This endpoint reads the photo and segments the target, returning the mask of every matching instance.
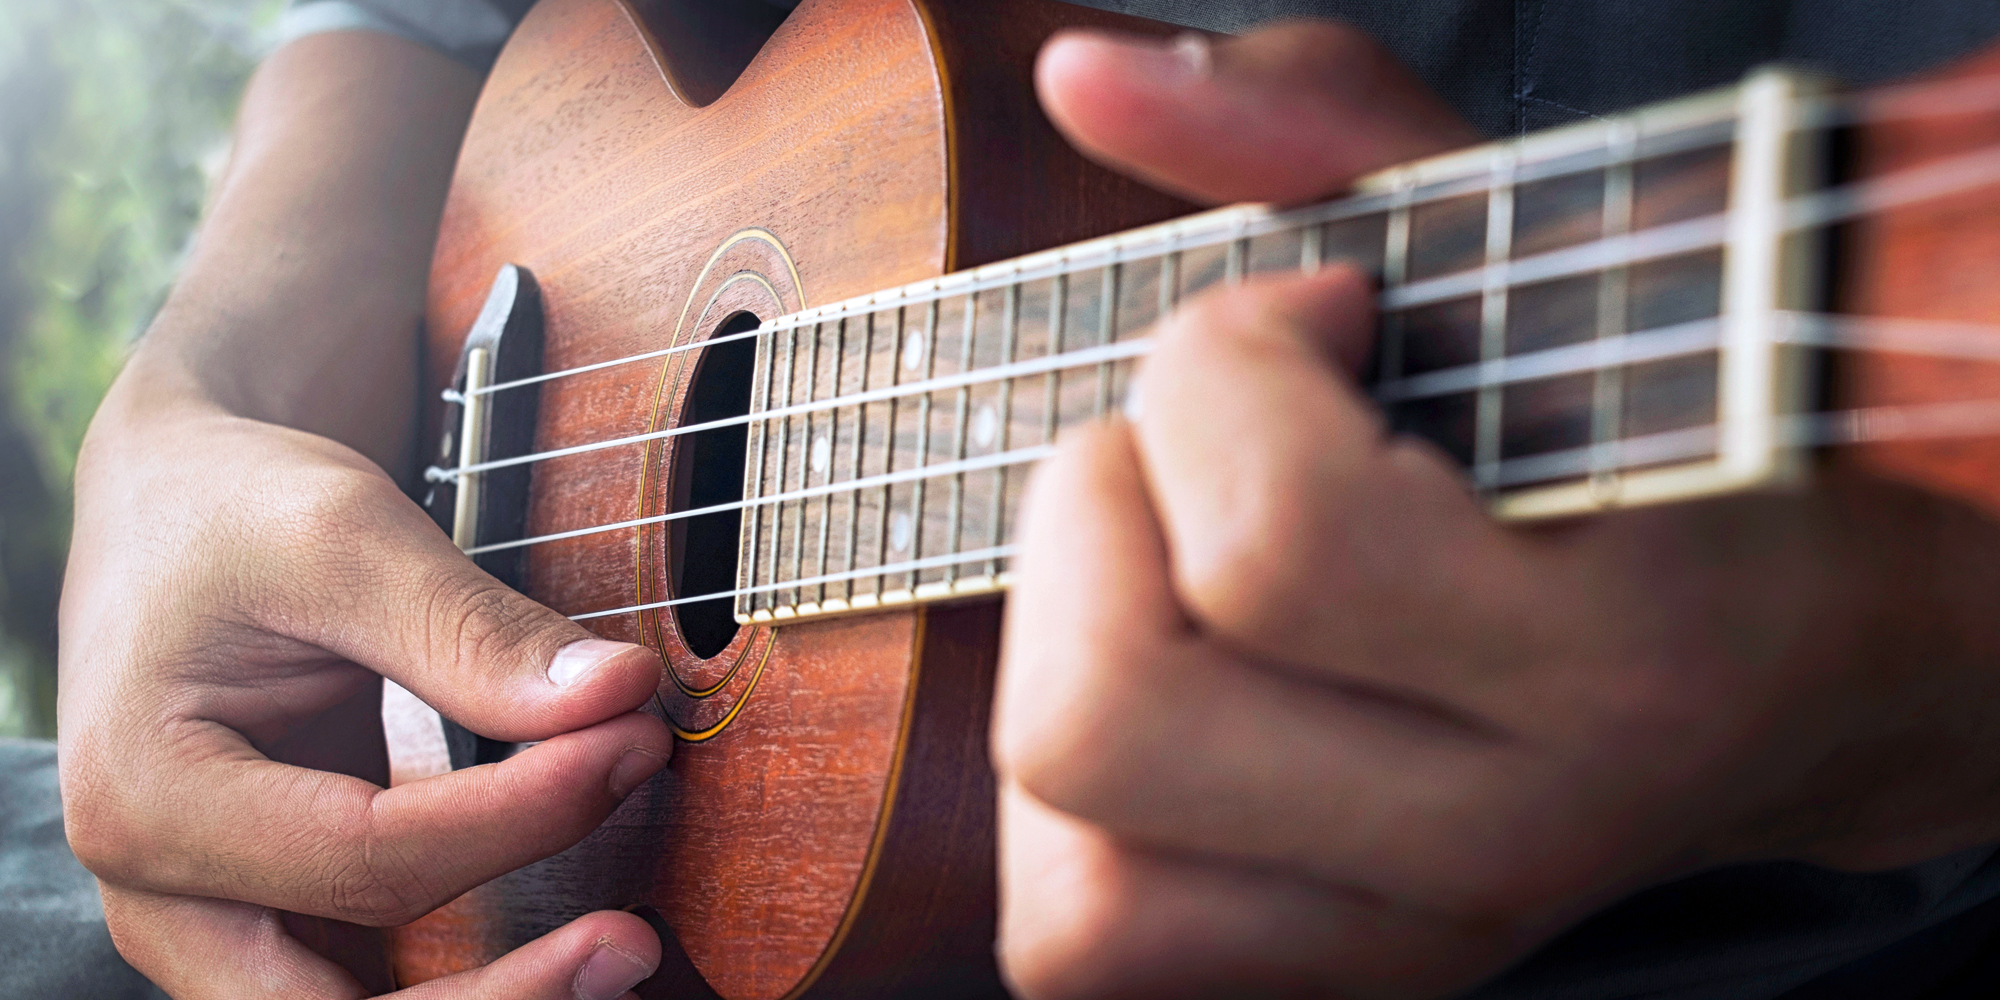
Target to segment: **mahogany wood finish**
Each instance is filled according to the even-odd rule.
[[[700,340],[743,310],[765,317],[998,258],[1179,215],[1190,207],[1103,171],[1076,156],[1037,112],[1029,76],[1034,51],[1056,25],[1086,21],[1159,32],[1160,26],[1040,0],[806,0],[734,78],[756,25],[724,25],[731,42],[701,55],[674,33],[712,16],[688,0],[547,0],[532,12],[496,65],[469,131],[442,225],[427,307],[429,385],[448,385],[462,339],[500,265],[521,264],[539,281],[546,306],[545,367],[560,369]],[[476,891],[392,936],[396,978],[405,985],[482,963],[585,910],[648,906],[672,933],[669,967],[641,994],[739,997],[998,995],[993,963],[992,789],[983,736],[997,636],[998,602],[743,631],[714,659],[688,651],[671,613],[617,616],[590,623],[606,637],[655,644],[673,668],[660,704],[675,726],[713,737],[682,745],[672,764],[578,848]],[[542,534],[659,512],[672,502],[678,438],[661,447],[611,448],[538,465],[527,531]],[[538,449],[627,435],[679,421],[699,352],[552,382],[541,388]],[[530,550],[524,591],[571,615],[656,599],[669,590],[671,530],[596,534]]]
[[[1834,291],[1840,311],[1862,315],[1990,325],[2000,324],[2000,294],[1996,294],[1995,262],[2000,260],[2000,201],[1989,187],[1882,212],[1845,227],[1837,239],[1841,255]],[[1893,406],[1949,401],[2000,401],[2000,364],[1893,354],[1840,357],[1834,370],[1833,392],[1836,407]],[[1990,436],[1876,443],[1834,453],[1837,462],[1962,500],[2000,517],[2000,448]],[[2000,109],[1987,108],[1954,114],[1930,114],[1880,121],[1855,130],[1850,167],[1856,178],[1875,177],[2000,143]],[[1901,86],[1887,88],[1868,105],[1887,115],[1926,109],[1922,86],[1989,80],[2000,85],[2000,49],[1992,49]]]
[[[1057,25],[1090,22],[1158,32],[1169,29],[1042,0],[808,0],[759,47],[769,23],[690,0],[544,0],[502,55],[474,117],[444,218],[427,307],[429,385],[447,385],[463,337],[501,264],[521,264],[539,281],[546,308],[545,367],[557,370],[700,341],[747,313],[764,318],[1184,213],[1188,207],[1086,163],[1037,112],[1028,73],[1037,47]],[[589,909],[635,907],[668,931],[667,963],[642,996],[727,998],[980,996],[1000,993],[993,966],[992,786],[983,744],[1000,605],[994,601],[743,629],[712,659],[693,654],[669,611],[593,619],[602,635],[658,647],[671,668],[657,707],[687,738],[671,766],[576,849],[490,884],[392,936],[395,977],[406,985],[479,964]],[[2000,201],[1971,194],[1853,225],[1841,242],[1840,302],[1854,313],[2000,322],[1985,264],[2000,257]],[[526,531],[537,536],[661,513],[686,500],[680,439],[554,458],[536,465]],[[569,538],[528,550],[523,590],[573,615],[673,597],[675,531],[652,527]],[[700,351],[543,384],[535,447],[546,451],[682,423]],[[1837,406],[2000,397],[2000,366],[1856,356],[1839,367],[1831,393]],[[1937,489],[2000,513],[2000,461],[1990,443],[1871,445],[1854,465]],[[1985,112],[1867,127],[1853,139],[1863,175],[1986,144],[2000,133],[2000,115]],[[1636,202],[1639,224],[1703,214],[1718,185],[1661,183],[1661,197]],[[1522,226],[1523,246],[1589,239],[1598,211],[1579,196],[1574,219]],[[1484,232],[1483,204],[1425,209],[1417,230]],[[1714,280],[1676,278],[1663,266],[1660,297],[1713,299]],[[419,777],[437,754],[407,745],[395,756],[397,781]],[[1632,303],[1648,302],[1647,270],[1632,268]],[[1597,328],[1579,313],[1564,338],[1588,339]],[[1424,237],[1446,271],[1452,240]],[[1675,169],[1694,179],[1723,165],[1692,161]],[[390,720],[391,745],[421,728]],[[1190,253],[1190,274],[1224,266]],[[1957,75],[2000,70],[1991,56]],[[1523,291],[1523,319],[1541,307]]]

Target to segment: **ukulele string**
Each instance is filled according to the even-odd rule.
[[[2000,434],[2000,399],[1874,407],[1825,413],[1793,415],[1780,420],[1780,438],[1792,446],[1835,446],[1887,441],[1974,437]],[[1719,428],[1711,424],[1503,461],[1493,481],[1511,486],[1558,478],[1686,460],[1714,453]],[[582,621],[757,594],[1011,558],[1018,556],[1018,546],[1010,544],[639,604],[569,616],[571,620]]]
[[[1989,435],[2000,431],[2000,401],[1969,401],[1797,415],[1781,418],[1780,438],[1795,446],[1850,444],[1871,441]],[[1990,329],[1968,324],[1786,312],[1772,334],[1781,342],[1823,348],[1884,350],[1993,361],[2000,352]],[[1718,429],[1710,425],[1507,459],[1478,481],[1507,486],[1682,460],[1713,453]],[[1626,335],[1614,347],[1598,343],[1557,348],[1501,361],[1498,372],[1486,365],[1465,366],[1476,371],[1450,373],[1474,390],[1495,380],[1522,381],[1572,369],[1583,371],[1673,354],[1697,352],[1717,337],[1713,320]],[[1983,151],[1928,171],[1918,170],[1802,199],[1788,215],[1796,228],[1913,202],[1990,181],[2000,152]],[[1013,554],[1011,545],[619,608],[576,617],[582,620],[752,594],[1006,558]],[[873,477],[744,501],[504,543],[479,551],[522,546],[721,511],[790,502],[812,496],[860,491],[876,484]],[[1039,461],[1051,446],[971,460],[989,468]],[[915,480],[957,474],[956,462],[906,470],[901,476]],[[1421,376],[1388,386],[1401,399],[1422,398]],[[1144,351],[1144,340],[1104,346],[1130,346],[1136,356]],[[1058,355],[1031,362],[1049,365]],[[978,370],[955,378],[997,372]],[[758,418],[776,419],[776,410]]]
[[[1392,207],[1416,208],[1468,195],[1489,194],[1497,188],[1487,173],[1431,182],[1401,193],[1377,192],[1282,212],[1254,207],[1226,208],[1124,234],[1118,234],[774,318],[750,330],[489,385],[473,394],[490,394],[632,363],[657,359],[741,339],[839,321],[1032,281],[1224,244],[1234,240],[1322,225],[1389,211]],[[1725,144],[1734,136],[1734,122],[1725,120],[1648,136],[1622,146],[1612,145],[1520,163],[1512,174],[1515,185],[1559,178]],[[464,394],[448,388],[442,395],[447,402],[462,402]]]
[[[1384,310],[1398,311],[1467,297],[1495,287],[1515,287],[1588,274],[1726,245],[1727,213],[1720,213],[1494,264],[1384,290],[1377,299]],[[915,396],[1136,357],[1148,352],[1147,337],[1127,340],[759,412],[483,462],[450,469],[433,466],[424,471],[428,482],[447,482],[466,475],[706,431]],[[1794,198],[1786,205],[1786,228],[1795,230],[1819,227],[2000,182],[2000,144],[1924,165]]]
[[[1808,130],[1967,114],[2000,109],[2000,76],[1963,81],[1913,84],[1877,89],[1866,93],[1814,99],[1801,109],[1797,129]],[[1627,148],[1612,144],[1584,152],[1521,162],[1513,172],[1512,186],[1575,175],[1625,163],[1637,162],[1725,143],[1733,136],[1734,122],[1723,121],[1645,137]],[[475,394],[489,394],[669,356],[731,341],[805,326],[804,313],[779,317],[750,330],[494,384],[478,389]],[[1489,193],[1497,188],[1488,175],[1425,184],[1406,193],[1401,204],[1414,208],[1470,194]],[[1285,215],[1302,217],[1298,225],[1316,225],[1388,209],[1389,205],[1382,194],[1337,200],[1319,208]],[[871,305],[839,318],[916,304],[926,301],[879,293],[830,307]],[[1122,257],[1086,263],[1057,273],[1068,274],[1130,259]],[[1235,237],[1223,236],[1177,248],[1185,250],[1214,245]],[[444,396],[448,402],[462,402],[463,394],[447,389]],[[908,287],[937,287],[944,278]],[[967,290],[954,287],[944,291],[946,295],[964,294]],[[1325,218],[1303,219],[1314,212],[1325,212]]]
[[[1718,346],[1718,319],[1693,322],[1406,378],[1375,388],[1380,401],[1396,402],[1712,350]],[[2000,433],[2000,399],[1790,415],[1780,419],[1780,440],[1797,447]],[[1773,334],[1780,343],[1842,350],[1883,350],[2000,361],[2000,341],[1992,327],[1786,311]],[[1785,208],[1789,229],[1810,228],[1991,183],[2000,171],[2000,147],[1797,199]],[[1693,458],[1714,452],[1718,429],[1713,424],[1505,460],[1490,483],[1515,484]],[[1478,278],[1478,288],[1497,269],[1510,287],[1724,244],[1715,215],[1675,231],[1673,226],[1570,249],[1569,260],[1506,262],[1450,278]],[[1806,127],[1976,112],[2000,106],[2000,80],[1967,84],[1928,84],[1862,96],[1841,107],[1829,100],[1806,112]],[[571,620],[587,620],[754,594],[1012,558],[1017,546],[994,547],[580,614]],[[848,305],[848,313],[785,317],[737,334],[491,386],[489,393],[735,340],[909,306],[909,296],[883,303],[879,297]],[[750,500],[480,548],[476,553],[682,518],[870,488],[880,476]],[[1385,296],[1384,308],[1402,308],[1458,297],[1446,283],[1426,288],[1403,288],[1400,303]],[[904,471],[911,478],[956,475],[956,462]],[[1073,274],[1122,260],[1108,257],[1100,262],[1064,262],[1057,274]],[[932,281],[926,301],[985,288],[946,288]],[[1434,201],[1463,194],[1439,184],[1423,194]],[[999,368],[979,371],[995,380],[1029,374]],[[935,391],[906,383],[893,398]],[[1051,447],[1040,446],[1019,457],[1021,463],[1040,459]],[[833,398],[815,408],[858,405],[854,398]],[[1018,267],[995,286],[1028,280]],[[741,422],[793,416],[769,411]],[[1208,245],[1243,237],[1238,234],[1205,241]],[[995,467],[1004,456],[985,456]]]
[[[1969,79],[1878,86],[1866,92],[1841,95],[1831,99],[1817,99],[1800,114],[1800,128],[1829,128],[1964,115],[2000,109],[2000,76],[1990,75]]]
[[[1054,445],[1038,445],[960,460],[934,464],[747,499],[538,536],[483,545],[465,550],[468,556],[536,545],[594,534],[737,510],[741,510],[869,489],[901,483],[1034,463],[1054,454]]]
[[[620,446],[670,438],[735,426],[773,421],[835,409],[903,399],[951,389],[970,387],[1007,379],[1111,363],[1144,355],[1152,350],[1149,338],[1138,338],[1034,358],[824,399],[613,439],[603,440],[449,469],[427,468],[426,480],[443,483],[467,475]]]
[[[1374,385],[1371,391],[1377,403],[1394,404],[1453,395],[1568,375],[1583,374],[1699,354],[1720,348],[1721,317],[1711,317],[1620,335],[1601,338],[1437,370]],[[2000,362],[2000,326],[1951,322],[1780,310],[1772,329],[1774,343],[1835,350],[1861,350]]]
[[[1712,318],[1431,372],[1376,387],[1372,394],[1379,403],[1403,403],[1698,354],[1719,348],[1720,320]],[[1773,336],[1777,343],[1828,350],[1861,350],[2000,362],[2000,326],[1787,311],[1779,313]],[[893,484],[1031,464],[1054,454],[1053,445],[1039,445],[956,461],[939,463],[753,498],[468,548],[467,555],[477,555],[713,514],[862,491]],[[1713,426],[1627,438],[1580,448],[1520,457],[1501,463],[1494,474],[1503,486],[1584,471],[1644,465],[1713,452]],[[1929,417],[1912,410],[1860,410],[1790,416],[1782,420],[1809,422],[1781,432],[1793,446],[1816,446],[1882,439],[1891,427],[1973,428],[1982,433],[1992,428],[1966,418],[1966,413],[1987,414],[1985,401],[1931,404],[1939,410]],[[1959,433],[1910,431],[1903,436],[1953,436]],[[1873,428],[1864,435],[1852,429],[1858,427]]]
[[[1017,546],[1008,544],[808,577],[703,594],[676,598],[569,616],[570,620],[580,621],[679,606],[699,602],[881,576],[888,576],[971,563],[1013,558],[1017,553]]]
[[[1935,403],[1879,406],[1817,413],[1786,415],[1778,419],[1778,440],[1789,447],[1836,447],[1895,441],[1939,440],[2000,436],[2000,400],[1981,399]],[[1509,459],[1498,464],[1491,481],[1504,487],[1709,457],[1716,453],[1719,425],[1709,424]]]
[[[1465,298],[1491,287],[1514,287],[1593,273],[1725,246],[1729,214],[1725,212],[1656,227],[1386,289],[1379,300],[1383,309],[1404,310]],[[1993,145],[1917,167],[1792,198],[1785,206],[1786,231],[1813,229],[1978,188],[2000,182],[2000,145]]]

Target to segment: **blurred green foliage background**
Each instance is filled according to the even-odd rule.
[[[77,449],[91,415],[129,347],[159,306],[189,242],[207,186],[226,160],[229,126],[240,90],[255,63],[273,44],[283,0],[0,0],[0,735],[53,736],[55,615],[70,522],[70,484]]]

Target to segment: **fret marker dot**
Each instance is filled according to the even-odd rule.
[[[832,444],[828,435],[822,434],[816,437],[811,445],[810,461],[811,469],[818,474],[826,472],[830,464]]]
[[[913,533],[913,522],[909,513],[900,511],[894,514],[891,523],[891,541],[892,549],[897,552],[905,552],[909,550]]]
[[[998,416],[993,406],[989,404],[980,407],[975,417],[972,432],[976,444],[981,447],[991,447],[997,438],[998,426]]]
[[[902,361],[904,369],[915,372],[921,365],[924,359],[925,347],[923,339],[918,332],[913,331],[907,336],[902,355]]]

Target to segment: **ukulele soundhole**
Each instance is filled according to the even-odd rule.
[[[737,585],[740,510],[731,509],[673,521],[668,553],[676,597],[727,592]],[[674,476],[675,510],[689,510],[729,503],[742,499],[748,426],[737,425],[691,434],[678,452]],[[746,338],[713,345],[703,351],[681,420],[682,426],[748,414],[757,339]],[[738,631],[731,598],[725,597],[679,605],[674,609],[679,631],[691,651],[705,660],[724,651]],[[714,332],[716,338],[757,328],[761,320],[748,312],[735,314]]]

